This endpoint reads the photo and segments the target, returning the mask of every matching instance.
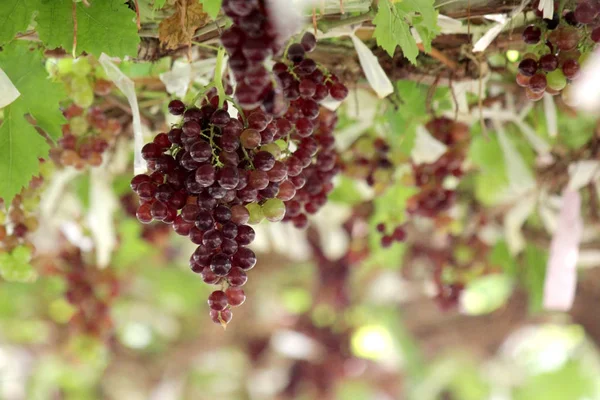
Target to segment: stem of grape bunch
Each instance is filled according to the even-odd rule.
[[[225,90],[223,84],[222,78],[223,64],[225,53],[225,49],[222,47],[220,47],[217,54],[215,69],[214,77],[213,82],[217,90],[217,93],[219,97],[219,108],[222,108],[226,97]]]

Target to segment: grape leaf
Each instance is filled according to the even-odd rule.
[[[201,2],[205,11],[211,18],[215,19],[217,16],[221,8],[222,2],[222,0],[201,0]]]
[[[542,309],[544,285],[546,272],[547,256],[548,258],[547,252],[533,245],[528,244],[523,255],[524,268],[523,283],[527,290],[529,297],[529,308],[530,312],[540,312]]]
[[[177,2],[177,7],[175,13],[162,21],[159,26],[159,41],[168,49],[174,49],[191,44],[194,33],[200,27],[205,25],[209,21],[208,14],[203,10],[203,6],[195,0],[181,0]]]
[[[103,52],[114,57],[136,56],[139,42],[139,38],[135,21],[135,12],[129,8],[124,0],[104,0],[100,1],[93,1],[89,7],[80,2],[76,4],[77,26],[77,54],[84,52],[98,56]],[[42,2],[39,7],[39,12],[37,18],[37,31],[42,42],[49,48],[63,47],[68,53],[73,51],[74,26],[72,15],[72,0],[54,0]]]
[[[62,85],[49,81],[42,60],[42,55],[40,51],[31,51],[26,43],[13,43],[0,52],[0,66],[5,72],[22,95],[4,109],[4,120],[0,128],[0,195],[5,201],[10,202],[14,196],[22,189],[39,170],[39,159],[47,156],[49,147],[45,140],[25,118],[26,113],[34,118],[36,122],[51,138],[56,139],[61,136],[61,127],[66,121],[59,109],[59,103],[65,96]]]
[[[168,0],[154,0],[153,7],[156,10],[160,9],[164,7],[167,1]]]
[[[31,21],[32,15],[37,5],[37,0],[2,0],[0,3],[0,45],[1,45],[13,39],[16,33],[25,31]]]
[[[416,64],[416,58],[419,52],[416,41],[411,34],[410,27],[414,27],[421,37],[425,51],[431,50],[431,42],[440,30],[437,24],[437,11],[434,9],[432,0],[405,0],[401,1],[381,0],[379,5],[377,14],[373,21],[376,27],[374,33],[377,43],[392,56],[397,46],[400,46],[404,55],[411,63]]]
[[[0,253],[0,274],[5,280],[13,282],[31,282],[38,276],[30,263],[31,259],[31,250],[25,246],[19,246],[9,253]]]

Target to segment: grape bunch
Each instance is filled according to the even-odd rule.
[[[78,248],[70,248],[62,251],[53,269],[65,278],[66,284],[65,299],[76,309],[68,326],[76,331],[75,332],[94,336],[105,340],[109,338],[113,325],[110,313],[110,306],[115,299],[119,295],[120,287],[119,281],[112,268],[101,269],[86,263],[81,252]]]
[[[527,98],[534,101],[540,100],[545,92],[554,95],[559,94],[569,83],[578,77],[581,63],[600,40],[600,3],[596,0],[584,0],[572,5],[573,9],[566,8],[560,9],[559,4],[555,3],[555,13],[553,19],[541,19],[537,22],[525,28],[522,35],[524,42],[529,45],[529,52],[524,55],[518,66],[516,81],[520,86],[525,88]],[[535,6],[536,13],[540,18],[543,14]]]
[[[432,218],[449,209],[454,203],[456,199],[455,191],[447,189],[443,186],[445,178],[451,176],[459,178],[463,175],[462,165],[466,155],[466,143],[469,137],[469,131],[467,125],[443,117],[431,120],[426,125],[429,132],[439,141],[447,146],[448,150],[433,163],[425,163],[413,166],[413,175],[416,186],[420,188],[420,192],[409,199],[407,203],[407,211],[411,214]]]
[[[361,137],[352,145],[350,155],[344,162],[344,171],[346,175],[358,179],[362,179],[366,181],[368,185],[374,188],[376,192],[382,192],[391,184],[395,167],[394,163],[391,160],[390,147],[384,139],[379,137],[373,138],[366,135]]]
[[[391,234],[386,234],[387,227],[385,223],[378,223],[376,226],[376,230],[383,235],[381,238],[381,245],[385,248],[389,247],[395,242],[403,242],[406,238],[406,231],[404,225],[398,225],[393,229]]]
[[[214,322],[226,325],[232,318],[231,307],[239,306],[246,300],[242,286],[248,281],[246,272],[256,265],[256,255],[247,246],[255,239],[255,232],[248,224],[260,223],[264,218],[273,222],[282,220],[291,201],[309,211],[316,209],[326,201],[325,195],[330,189],[336,160],[332,132],[336,119],[334,113],[311,114],[318,131],[313,135],[299,136],[291,122],[284,118],[275,119],[259,109],[249,112],[248,117],[231,118],[225,108],[215,109],[210,97],[201,108],[187,107],[180,101],[174,100],[168,105],[171,114],[183,116],[182,122],[167,133],[160,133],[142,149],[142,156],[148,163],[149,173],[135,176],[130,184],[141,200],[136,216],[143,224],[155,220],[170,224],[178,234],[189,237],[198,247],[189,260],[192,271],[200,274],[206,283],[223,285],[224,290],[214,291],[209,297],[210,314]],[[298,226],[304,224],[305,215],[299,212],[290,219]]]
[[[33,245],[29,239],[30,233],[36,231],[39,225],[37,215],[37,210],[40,198],[39,192],[44,182],[43,178],[41,177],[33,177],[27,188],[23,188],[21,192],[14,197],[10,205],[5,204],[0,198],[0,248],[4,251],[10,252],[18,246],[24,245],[33,249]]]
[[[82,171],[87,166],[96,167],[102,164],[103,160],[102,156],[105,151],[115,144],[117,136],[122,132],[122,125],[117,119],[109,118],[99,107],[91,107],[87,111],[72,103],[63,113],[68,120],[68,124],[63,125],[63,136],[58,140],[58,145],[50,150],[50,157],[58,166],[70,166]]]

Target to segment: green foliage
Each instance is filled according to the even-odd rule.
[[[80,2],[76,4],[77,20],[77,55],[85,51],[98,57],[104,52],[110,56],[123,58],[137,55],[137,47],[140,40],[135,22],[135,12],[128,7],[122,0],[105,0],[101,1],[93,1],[89,7]],[[72,0],[55,0],[40,3],[37,19],[37,31],[42,42],[49,48],[56,48],[61,47],[69,52],[73,52],[74,27],[72,13]]]
[[[516,389],[514,395],[514,400],[555,400],[597,398],[598,393],[595,388],[596,384],[594,377],[581,363],[574,361],[569,361],[559,369],[535,376],[530,379],[522,386]]]
[[[141,225],[135,219],[124,219],[119,226],[119,230],[120,244],[113,258],[113,266],[120,268],[125,268],[132,265],[140,260],[149,258],[156,250],[146,241],[141,237],[142,229]]]
[[[528,244],[523,255],[523,272],[522,281],[528,292],[529,296],[529,308],[531,312],[538,312],[542,310],[543,294],[547,260],[547,253],[543,250],[533,245]]]
[[[472,138],[469,150],[468,156],[473,165],[479,169],[478,173],[475,177],[475,195],[476,199],[485,205],[491,205],[497,202],[499,196],[508,185],[508,179],[506,173],[504,158],[498,139],[496,135],[490,135],[487,139],[483,135],[479,135]]]
[[[215,19],[217,16],[221,8],[222,0],[200,0],[203,6],[203,10],[212,18]]]
[[[59,102],[66,96],[61,86],[48,80],[42,60],[42,55],[40,51],[31,51],[25,43],[16,43],[8,46],[0,53],[0,66],[6,73],[21,94],[14,102],[4,109],[4,121],[0,128],[0,195],[5,201],[10,202],[14,196],[22,189],[39,170],[39,158],[47,158],[49,147],[45,140],[25,118],[26,113],[34,118],[37,125],[41,128],[53,139],[58,139],[61,134],[61,127],[66,121],[59,109]]]
[[[489,257],[489,261],[492,266],[500,266],[505,274],[510,277],[516,277],[518,271],[516,262],[510,253],[507,245],[505,241],[498,241],[493,248],[490,253]]]
[[[390,225],[390,228],[394,224],[401,224],[406,218],[405,214],[406,204],[407,200],[418,191],[416,188],[407,186],[398,181],[394,186],[390,187],[382,196],[378,196],[374,201],[374,213],[370,221],[370,233],[369,238],[370,256],[369,261],[377,266],[386,268],[397,269],[402,268],[402,259],[406,250],[406,244],[395,242],[389,247],[385,248],[381,246],[381,233],[377,232],[376,225],[382,222]]]
[[[0,253],[0,276],[7,281],[16,282],[30,282],[36,279],[37,274],[30,263],[31,259],[31,250],[25,246],[19,246],[9,253]]]
[[[513,283],[511,278],[503,274],[491,274],[475,279],[469,282],[462,296],[462,303],[467,314],[474,315],[479,315],[491,313],[506,304],[512,292]]]
[[[39,3],[39,0],[2,0],[0,3],[0,45],[6,43],[12,39],[17,33],[25,31],[31,21],[33,12]]]
[[[405,56],[411,63],[416,64],[416,58],[419,51],[416,42],[411,33],[410,28],[414,27],[423,41],[423,45],[426,51],[430,51],[433,38],[439,33],[439,28],[437,25],[437,12],[434,7],[434,2],[430,0],[408,0],[398,1],[384,0],[379,2],[378,12],[373,21],[376,27],[374,34],[378,44],[392,56],[395,52],[396,46],[400,46]]]
[[[427,102],[429,87],[412,81],[400,80],[396,82],[396,89],[395,93],[397,108],[389,108],[385,115],[385,119],[389,125],[391,133],[388,137],[391,147],[406,156],[410,155],[415,143],[417,125],[423,124],[432,117],[427,113]],[[438,88],[434,93],[431,100],[437,110],[442,111],[450,109],[451,105],[449,101],[449,90],[446,88]]]
[[[338,183],[333,191],[329,194],[328,199],[333,202],[350,205],[354,205],[358,204],[363,201],[363,197],[357,187],[356,181],[344,175],[341,175]]]

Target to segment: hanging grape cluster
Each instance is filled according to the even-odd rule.
[[[62,127],[63,135],[58,141],[57,145],[50,150],[50,156],[56,165],[73,167],[82,171],[86,166],[97,167],[103,163],[103,154],[114,145],[123,128],[119,120],[110,116],[105,109],[100,107],[104,98],[110,94],[114,87],[112,83],[104,78],[103,70],[92,57],[82,57],[76,60],[68,58],[58,60],[56,64],[48,65],[50,72],[63,82],[72,102],[64,109],[63,114],[69,122]]]
[[[447,210],[456,202],[456,192],[445,188],[443,184],[446,177],[453,176],[457,178],[461,177],[463,173],[462,166],[466,153],[469,135],[469,128],[465,124],[444,117],[431,120],[426,125],[429,132],[439,141],[447,146],[448,150],[432,163],[424,163],[413,166],[413,174],[415,183],[421,191],[409,199],[407,205],[407,211],[411,214],[432,218]]]
[[[49,274],[63,277],[66,283],[65,299],[75,308],[68,327],[77,333],[94,336],[107,341],[112,333],[113,322],[110,313],[112,303],[119,296],[120,290],[119,280],[112,268],[99,268],[86,262],[80,249],[75,247],[69,247],[62,250],[59,255],[46,263],[43,267]]]
[[[531,100],[536,101],[542,98],[544,93],[554,95],[558,94],[572,81],[578,78],[580,70],[580,65],[597,43],[600,43],[600,2],[593,0],[585,0],[577,2],[568,2],[564,9],[560,8],[558,2],[555,2],[555,13],[552,19],[542,19],[542,14],[534,4],[535,14],[541,18],[533,24],[526,27],[522,35],[524,42],[529,45],[529,52],[524,55],[518,66],[516,81],[519,85],[525,88],[527,97]]]
[[[6,204],[0,198],[0,251],[5,251],[10,252],[18,246],[24,245],[33,248],[30,238],[30,234],[36,231],[39,224],[37,214],[40,197],[40,189],[44,183],[43,177],[33,177],[27,188],[23,188],[21,192],[15,196],[10,204]]]
[[[234,21],[234,25],[223,33],[222,44],[230,52],[229,67],[238,83],[233,98],[229,98],[217,70],[214,87],[204,94],[200,108],[173,99],[168,106],[171,114],[183,117],[168,133],[160,133],[142,149],[142,155],[148,164],[149,173],[135,176],[130,184],[141,200],[136,217],[142,222],[160,221],[172,225],[175,232],[189,238],[197,247],[190,259],[191,270],[200,274],[205,283],[221,285],[221,289],[211,293],[208,300],[212,321],[226,326],[232,318],[231,308],[241,305],[246,299],[242,286],[247,282],[247,272],[256,265],[256,255],[248,246],[255,239],[255,231],[248,225],[259,223],[265,218],[272,222],[290,220],[296,227],[305,227],[308,221],[306,215],[317,212],[326,202],[326,196],[333,188],[332,179],[340,169],[335,150],[333,133],[337,120],[335,113],[322,109],[320,104],[327,96],[341,101],[349,92],[334,76],[321,69],[304,54],[314,49],[317,41],[311,33],[305,34],[301,42],[288,46],[287,61],[276,63],[271,74],[264,65],[266,57],[279,52],[280,48],[271,32],[265,6],[261,1],[224,1],[223,9]],[[239,110],[237,118],[231,118],[225,98]]]

